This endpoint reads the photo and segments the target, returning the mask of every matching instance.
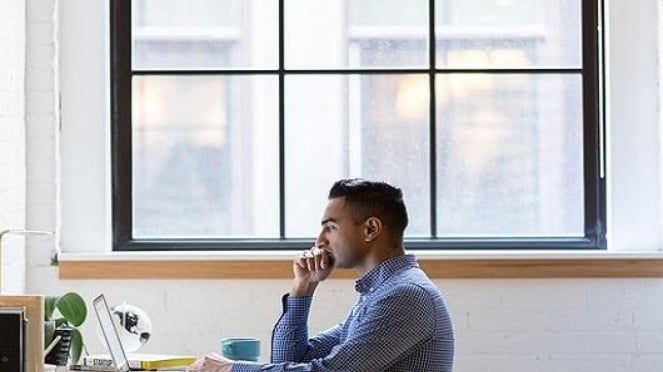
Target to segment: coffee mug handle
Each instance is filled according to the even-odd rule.
[[[228,343],[224,343],[223,346],[222,351],[224,355],[234,354],[233,349],[233,343],[231,342],[226,342]]]

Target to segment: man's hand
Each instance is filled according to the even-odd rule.
[[[216,353],[211,354],[199,359],[186,369],[187,371],[194,372],[232,372],[233,363],[232,361]]]
[[[290,295],[295,296],[307,296],[312,295],[319,282],[324,281],[332,272],[334,264],[333,256],[327,251],[318,247],[314,247],[309,250],[305,251],[293,260],[293,266],[294,280]]]

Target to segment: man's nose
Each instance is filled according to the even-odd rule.
[[[327,239],[326,239],[324,231],[321,231],[321,232],[316,240],[315,245],[317,247],[326,247],[328,243]]]

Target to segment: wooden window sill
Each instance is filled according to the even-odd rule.
[[[663,253],[658,252],[644,253],[575,252],[511,253],[484,253],[464,252],[456,254],[445,252],[440,254],[416,253],[421,266],[431,278],[590,278],[663,277]],[[294,252],[280,252],[266,257],[265,253],[239,255],[210,253],[196,254],[125,253],[101,255],[64,255],[59,263],[59,279],[80,279],[288,279],[292,277],[291,260]],[[336,270],[331,277],[338,279],[356,279],[356,273],[351,270]]]

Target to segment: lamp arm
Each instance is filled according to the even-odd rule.
[[[9,229],[4,229],[6,230],[0,230],[0,243],[1,241],[4,236],[5,235],[11,232],[13,230]]]

